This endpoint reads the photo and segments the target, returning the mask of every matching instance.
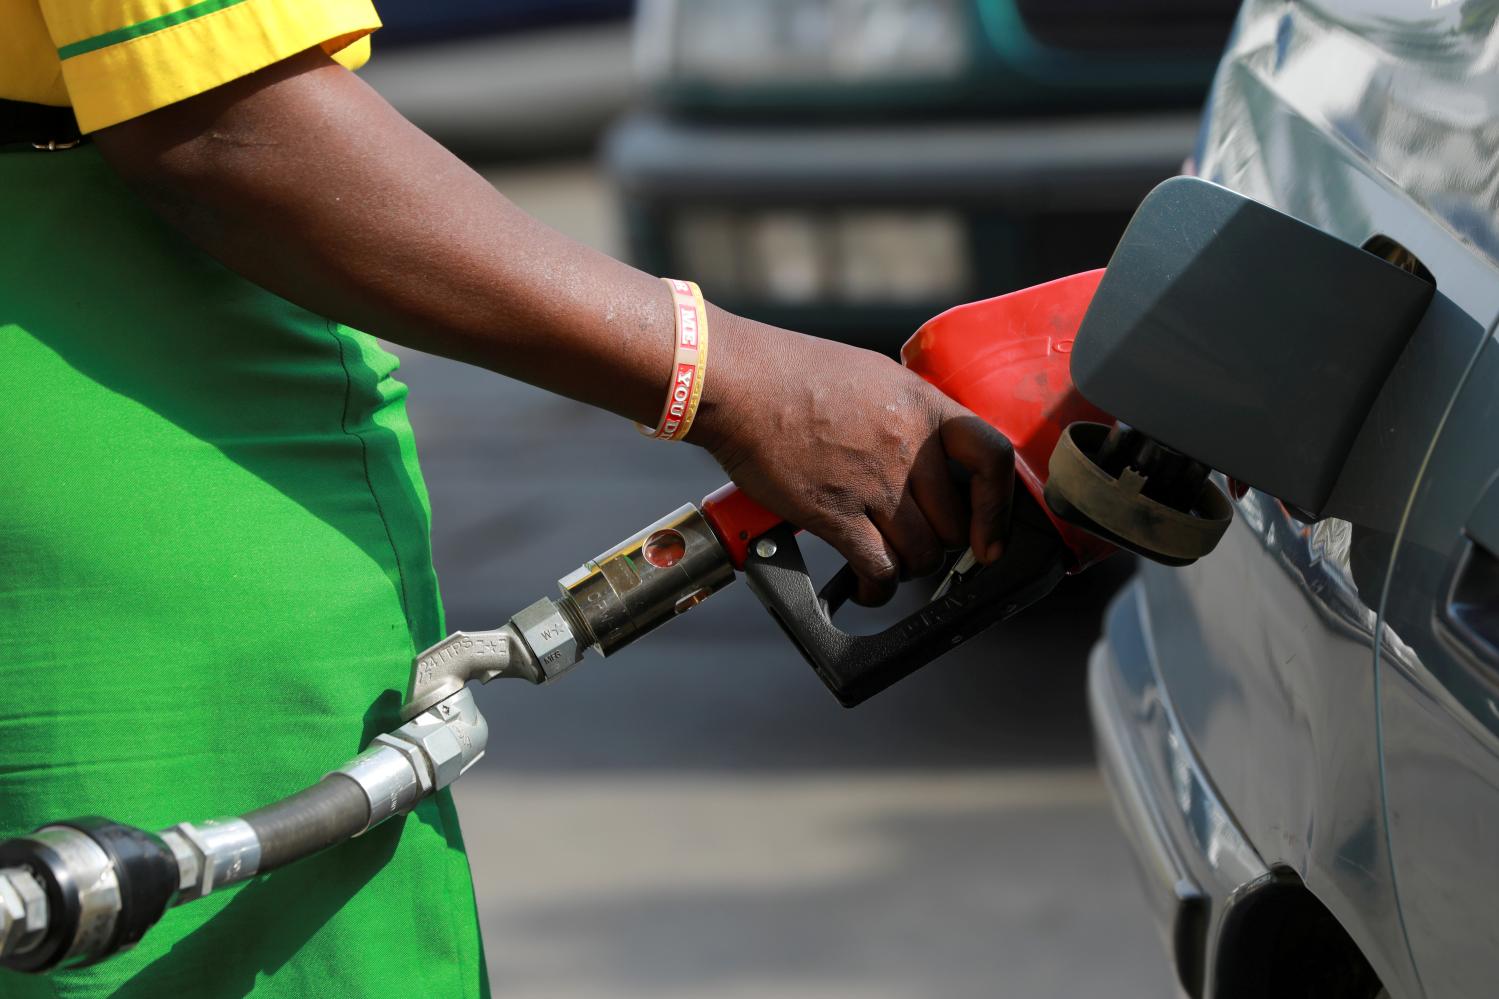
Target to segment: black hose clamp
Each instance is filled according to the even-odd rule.
[[[119,907],[107,937],[101,941],[78,940],[85,888],[59,851],[34,837],[20,837],[0,843],[0,868],[19,867],[28,870],[42,886],[47,899],[47,928],[40,942],[26,951],[6,958],[2,965],[16,971],[35,973],[50,971],[66,962],[78,966],[91,964],[133,946],[161,917],[179,888],[179,874],[176,859],[163,841],[151,833],[98,817],[84,817],[49,824],[41,829],[67,829],[87,837],[104,853],[118,886]]]
[[[173,853],[159,837],[149,832],[100,817],[90,816],[52,824],[77,830],[89,836],[109,856],[119,883],[121,907],[111,939],[101,953],[88,955],[81,963],[88,964],[133,946],[161,917],[179,888],[179,869]]]

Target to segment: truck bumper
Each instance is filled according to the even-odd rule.
[[[1207,956],[1213,953],[1217,928],[1230,901],[1245,885],[1262,884],[1272,876],[1217,796],[1176,719],[1152,659],[1143,589],[1134,581],[1117,597],[1106,613],[1105,632],[1090,656],[1088,694],[1100,765],[1120,823],[1132,847],[1150,905],[1183,989],[1195,999],[1204,995]]]

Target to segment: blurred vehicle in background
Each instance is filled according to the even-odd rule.
[[[360,75],[411,121],[471,162],[588,152],[605,126],[628,106],[635,91],[628,19],[634,7],[632,0],[378,0],[377,7],[384,26],[373,38],[374,56]]]
[[[1196,160],[1202,176],[1283,211],[1435,283],[1435,296],[1380,392],[1333,486],[1348,518],[1307,522],[1270,496],[1251,490],[1239,497],[1233,524],[1215,554],[1184,570],[1146,564],[1112,606],[1090,664],[1090,699],[1101,759],[1186,993],[1212,999],[1467,998],[1494,994],[1499,977],[1499,864],[1492,839],[1499,817],[1499,442],[1499,212],[1492,138],[1499,134],[1499,79],[1493,60],[1499,4],[1392,4],[1369,0],[1247,0],[1212,91]],[[1341,369],[1309,344],[1305,355],[1274,358],[1271,363],[1316,366],[1332,384]],[[1282,402],[1246,388],[1240,405],[1265,408]]]
[[[607,165],[619,188],[633,261],[649,271],[693,278],[718,304],[765,321],[889,348],[943,308],[1104,264],[1136,204],[1155,183],[1177,172],[1191,149],[1200,104],[1232,21],[1233,0],[644,0],[636,15],[636,49],[646,88],[644,106],[616,127],[607,144]]]
[[[383,26],[377,37],[382,48],[415,45],[534,28],[586,22],[617,20],[628,17],[634,8],[633,0],[485,0],[381,0],[378,10]]]

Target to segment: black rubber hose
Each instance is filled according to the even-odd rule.
[[[334,772],[317,784],[284,799],[245,814],[243,818],[253,829],[260,843],[261,853],[257,873],[263,873],[285,865],[352,838],[364,829],[370,814],[369,804],[364,792],[354,779]]]

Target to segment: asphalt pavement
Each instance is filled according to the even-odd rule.
[[[455,787],[476,881],[492,985],[497,997],[763,997],[767,999],[970,997],[1157,999],[1176,994],[1128,854],[1095,771],[1083,698],[1084,661],[1104,600],[1123,575],[1117,567],[1068,582],[1052,599],[854,710],[840,709],[742,584],[731,587],[670,626],[607,661],[591,657],[552,687],[500,681],[478,692],[491,732],[488,759]],[[559,575],[723,480],[710,458],[692,448],[647,441],[621,420],[457,363],[399,350],[434,511],[434,546],[451,628],[489,628],[555,587]],[[532,165],[488,174],[508,196],[562,230],[612,252],[619,246],[606,188],[589,163]],[[830,572],[833,558],[824,550],[813,563]]]

